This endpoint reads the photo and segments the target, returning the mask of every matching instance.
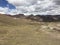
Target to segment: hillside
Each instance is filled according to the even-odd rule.
[[[17,18],[4,15],[0,14],[0,45],[60,45],[60,22],[41,22],[33,21],[29,19],[23,18]]]

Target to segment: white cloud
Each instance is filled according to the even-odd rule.
[[[52,2],[55,0],[6,0],[10,3],[13,4],[16,8],[17,9],[13,9],[11,10],[7,8],[5,10],[5,8],[1,10],[3,11],[0,11],[1,12],[7,13],[10,14],[17,14],[21,13],[28,14],[59,14],[60,12],[59,7],[60,9],[60,6],[57,6],[55,2]],[[8,11],[5,11],[6,10]]]
[[[0,7],[0,13],[6,14],[8,12],[8,8],[5,7],[5,8]]]
[[[17,11],[18,10],[12,9],[7,8],[9,7],[2,8],[4,7],[0,7],[0,13],[3,14],[9,14],[13,15],[18,14]]]

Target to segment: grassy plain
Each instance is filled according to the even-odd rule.
[[[52,28],[49,27],[57,27],[57,25],[60,25],[60,23],[58,22],[38,22],[25,19],[14,19],[14,18],[3,15],[0,15],[0,45],[60,45],[60,33],[55,31],[54,32]]]

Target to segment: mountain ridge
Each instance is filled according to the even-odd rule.
[[[25,19],[29,19],[33,21],[44,22],[59,22],[60,20],[60,15],[34,15],[32,14],[27,16],[23,14],[11,15],[4,14],[0,14],[1,15],[6,15],[13,18],[17,19],[18,18]]]

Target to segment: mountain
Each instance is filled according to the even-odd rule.
[[[21,18],[19,19],[28,19],[33,21],[44,22],[59,22],[60,20],[60,15],[34,15],[32,14],[27,16],[23,14],[19,14],[15,15],[6,15],[15,19]]]
[[[59,23],[60,19],[60,15],[39,15],[33,16],[35,15],[30,15],[26,18],[29,19],[41,22],[57,22],[58,21]]]
[[[50,16],[47,17],[46,16],[36,15],[35,17],[34,15],[29,15],[29,16],[21,15],[20,13],[19,15],[14,15],[13,17],[12,15],[0,14],[0,45],[60,45],[60,22],[42,22],[45,21],[45,20],[48,19],[47,21],[53,18],[55,19],[55,17],[58,17],[58,16],[52,16],[51,18]],[[43,20],[41,23],[40,20]],[[47,18],[45,19],[45,18]],[[23,17],[24,17],[24,18]],[[49,18],[48,18],[49,17]],[[60,17],[59,17],[60,18]],[[43,19],[44,19],[44,20]]]
[[[6,15],[8,16],[18,18],[25,18],[25,15],[23,14],[18,14],[16,15]]]
[[[12,15],[0,14],[0,25],[12,25],[12,26],[16,25],[20,25],[25,23],[29,23],[28,22],[25,18],[24,20],[24,14],[23,16],[21,15],[16,15],[12,16]],[[22,22],[21,23],[21,21],[22,21]]]

